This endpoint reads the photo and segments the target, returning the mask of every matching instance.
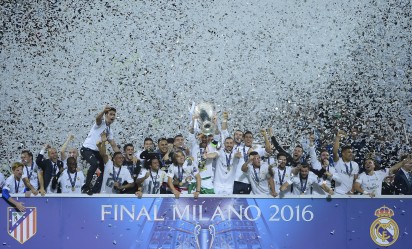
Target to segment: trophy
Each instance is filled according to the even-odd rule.
[[[209,225],[208,229],[204,228],[203,228],[198,224],[197,224],[194,229],[195,240],[196,242],[197,248],[202,249],[212,249],[213,247],[214,240],[216,235],[216,231],[214,225]]]
[[[194,113],[195,111],[195,116],[197,116],[200,129],[202,133],[203,134],[207,136],[213,134],[215,130],[215,125],[214,125],[212,120],[214,115],[215,115],[212,104],[206,103],[207,102],[203,102],[198,105],[195,108]]]

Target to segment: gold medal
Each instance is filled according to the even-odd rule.
[[[183,186],[183,182],[179,182],[179,186]]]
[[[73,192],[75,191],[75,187],[73,187],[71,188]]]

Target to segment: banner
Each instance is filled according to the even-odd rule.
[[[11,207],[3,200],[0,204],[1,243],[8,248],[117,248],[202,248],[344,248],[375,248],[391,246],[391,248],[409,248],[412,243],[412,239],[409,233],[412,228],[412,198],[339,198],[335,199],[303,198],[233,198],[211,195],[197,199],[190,197],[182,197],[178,199],[171,197],[146,197],[142,198],[107,195],[96,196],[90,197],[43,197],[19,198],[26,207],[26,212],[22,213]]]

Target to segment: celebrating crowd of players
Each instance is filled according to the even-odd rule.
[[[212,134],[206,134],[196,126],[196,116],[189,127],[189,135],[186,139],[180,134],[170,138],[158,138],[156,147],[152,138],[145,138],[143,151],[136,152],[132,144],[125,144],[122,153],[115,141],[111,127],[116,117],[116,108],[106,107],[96,117],[95,122],[81,148],[79,157],[77,148],[65,149],[74,136],[70,135],[60,150],[60,158],[57,150],[46,143],[35,159],[29,150],[22,150],[21,155],[21,162],[14,162],[11,167],[12,173],[6,180],[0,172],[0,187],[2,187],[2,197],[22,211],[25,209],[22,203],[12,198],[9,194],[20,193],[43,196],[52,193],[84,193],[90,195],[98,193],[115,194],[134,194],[139,197],[148,194],[172,194],[178,198],[182,194],[192,194],[196,198],[202,194],[218,194],[223,195],[246,194],[278,196],[309,195],[345,195],[360,194],[372,196],[384,194],[412,194],[412,155],[402,156],[397,163],[388,168],[379,169],[374,152],[363,156],[362,163],[354,160],[353,148],[349,145],[340,145],[349,136],[339,129],[330,148],[318,148],[315,133],[309,136],[309,151],[305,151],[301,145],[296,146],[291,155],[279,144],[271,129],[261,129],[260,134],[263,138],[264,144],[260,145],[254,143],[254,135],[249,131],[234,130],[232,137],[228,131],[228,113],[224,112],[221,125],[217,125],[217,118],[213,119],[216,129]],[[86,177],[80,167],[81,158],[87,162],[87,172]],[[113,154],[108,156],[107,144],[113,149]]]

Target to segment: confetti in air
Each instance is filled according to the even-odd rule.
[[[80,148],[98,112],[108,103],[117,108],[119,117],[113,125],[116,142],[121,145],[132,143],[137,147],[142,146],[144,137],[172,137],[178,133],[188,134],[187,106],[194,102],[206,101],[214,104],[219,115],[224,111],[229,111],[229,130],[237,128],[258,133],[261,126],[274,128],[274,134],[282,143],[292,148],[298,143],[306,144],[308,131],[317,131],[319,144],[331,143],[337,128],[354,133],[347,143],[358,143],[355,153],[357,161],[363,161],[362,155],[373,150],[380,166],[392,166],[400,154],[410,150],[412,126],[412,113],[410,9],[407,1],[301,1],[295,4],[266,0],[248,3],[244,1],[216,1],[209,3],[191,0],[178,2],[117,0],[111,1],[5,1],[0,7],[3,21],[0,28],[0,73],[2,80],[1,129],[0,172],[9,176],[9,164],[20,159],[19,151],[28,149],[37,154],[45,142],[60,148],[69,133],[74,134],[73,146]]]

